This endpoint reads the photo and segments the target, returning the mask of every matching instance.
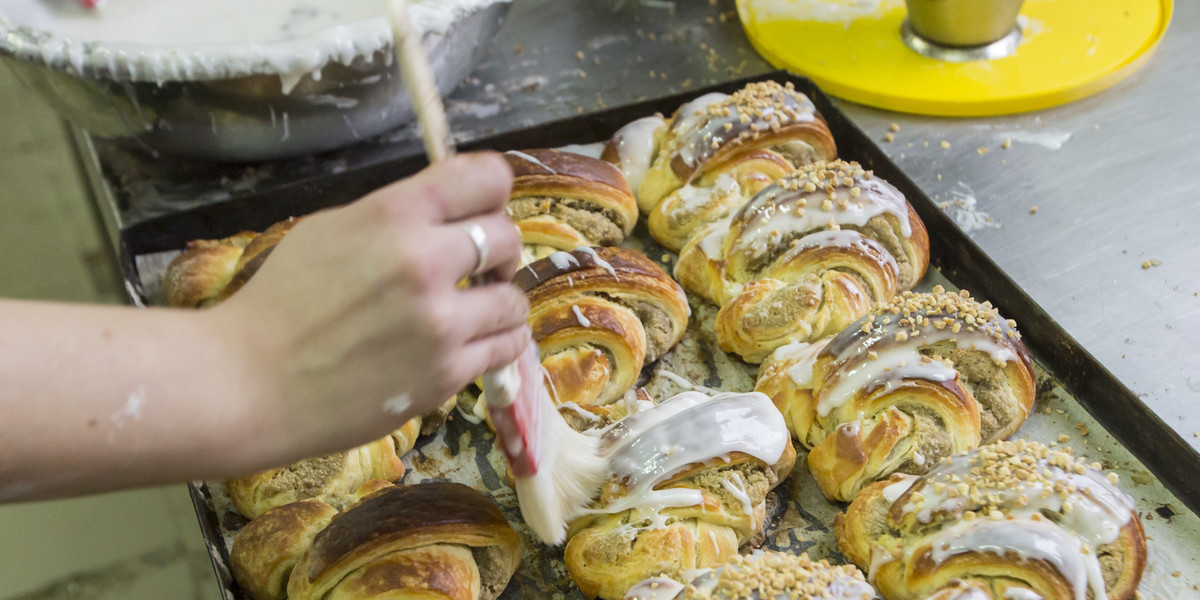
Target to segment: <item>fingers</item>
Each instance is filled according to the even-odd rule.
[[[499,333],[524,325],[528,316],[529,306],[526,296],[519,288],[507,283],[499,283],[457,291],[453,299],[451,310],[456,323],[456,340],[465,343],[486,338]]]
[[[420,216],[436,224],[452,222],[503,209],[508,200],[512,185],[512,171],[508,164],[496,152],[459,155],[433,165],[413,177],[378,190],[372,194],[372,200],[383,204],[386,212],[402,220]]]
[[[498,368],[514,361],[533,343],[530,330],[527,326],[522,326],[501,332],[491,336],[473,341],[465,345],[461,350],[454,365],[453,377],[457,381],[461,381],[463,385],[489,370]]]
[[[450,277],[457,281],[478,272],[496,272],[503,281],[509,281],[519,265],[521,240],[511,221],[504,214],[494,213],[489,215],[449,224],[439,227],[433,236],[436,241],[431,251]],[[484,248],[482,256],[468,229],[472,226],[478,226],[481,233],[480,240]],[[481,257],[484,262],[480,268]]]

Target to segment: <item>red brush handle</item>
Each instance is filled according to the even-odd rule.
[[[537,346],[531,341],[528,348],[517,360],[517,369],[520,375],[520,385],[511,403],[503,406],[502,402],[493,403],[493,399],[500,400],[498,390],[488,390],[488,411],[501,446],[516,477],[529,477],[537,473],[540,463],[541,451],[542,403],[551,403],[545,388]]]
[[[100,0],[80,0],[81,3],[85,8],[90,9],[94,8],[98,5]]]

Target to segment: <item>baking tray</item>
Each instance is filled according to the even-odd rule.
[[[919,290],[942,284],[949,289],[968,288],[979,300],[990,300],[1005,316],[1016,320],[1035,363],[1039,398],[1034,413],[1014,437],[1050,442],[1061,440],[1078,452],[1120,473],[1123,488],[1133,497],[1147,529],[1150,558],[1140,591],[1148,598],[1200,597],[1200,456],[1053,320],[935,205],[928,196],[907,176],[810,81],[781,71],[558,121],[479,140],[463,146],[463,150],[553,147],[602,141],[627,122],[657,112],[668,114],[689,99],[713,91],[730,93],[755,80],[790,81],[813,100],[834,134],[841,158],[858,161],[903,191],[926,225],[931,240],[931,267]],[[140,223],[121,232],[122,266],[131,296],[138,305],[161,304],[159,279],[168,261],[191,239],[224,237],[244,229],[261,230],[282,219],[349,202],[378,187],[418,171],[427,164],[423,156],[415,156],[302,181],[287,186]],[[580,598],[561,563],[561,551],[538,544],[520,520],[513,491],[504,484],[504,463],[489,433],[457,417],[437,434],[421,440],[405,458],[407,482],[435,479],[462,481],[489,493],[505,511],[523,538],[523,564],[502,598]],[[694,315],[683,341],[642,375],[648,389],[659,399],[682,389],[666,371],[712,389],[751,390],[756,369],[718,351],[711,329],[716,309],[691,297]],[[803,449],[795,473],[769,497],[766,534],[756,541],[767,547],[840,560],[831,531],[832,518],[843,506],[826,502],[806,472]],[[220,484],[191,483],[192,496],[225,599],[248,599],[228,573],[229,532],[240,524]],[[670,254],[656,246],[641,224],[627,243],[669,267]]]

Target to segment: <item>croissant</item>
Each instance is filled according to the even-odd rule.
[[[942,598],[1078,600],[1093,599],[1127,600],[1134,598],[1146,561],[1145,535],[1133,501],[1116,486],[1117,474],[1102,475],[1098,462],[1088,466],[1067,451],[1023,441],[996,443],[944,460],[921,477],[895,475],[892,480],[868,485],[835,522],[839,548],[851,560],[869,572],[869,577],[887,600],[924,599],[940,592]]]
[[[638,252],[629,249],[597,247],[556,253],[520,269],[513,282],[526,291],[530,304],[529,322],[547,374],[552,397],[576,413],[583,411],[603,418],[612,417],[608,407],[633,387],[643,367],[661,356],[681,339],[686,328],[690,311],[684,291],[656,264]]]
[[[623,174],[630,187],[636,195],[657,154],[662,132],[666,129],[668,124],[661,113],[635,120],[619,129],[603,147],[600,158],[616,166]]]
[[[906,292],[821,345],[798,344],[779,349],[763,367],[755,389],[770,396],[786,417],[795,437],[811,449],[807,464],[827,498],[849,501],[867,484],[897,471],[918,474],[943,457],[1008,437],[1022,424],[1033,407],[1035,392],[1032,364],[1013,322],[1003,319],[989,303],[976,303],[967,292],[949,293],[937,285],[930,295]]]
[[[397,481],[405,471],[399,457],[411,450],[422,427],[422,418],[417,418],[407,423],[387,437],[348,451],[317,458],[306,459],[295,464],[227,482],[234,506],[247,517],[253,518],[274,507],[300,500],[317,498],[341,507],[354,490],[371,478]],[[261,234],[243,232],[221,240],[200,240],[189,243],[186,250],[172,261],[164,275],[164,287],[169,306],[177,308],[202,308],[214,306],[228,298],[254,276],[276,246],[300,220],[292,218],[273,225]],[[425,420],[426,429],[432,429],[444,423],[446,412],[438,411]]]
[[[790,83],[782,86],[772,81],[750,84],[732,95],[716,93],[699,97],[678,109],[667,127],[657,130],[655,159],[637,190],[638,203],[643,213],[649,213],[668,195],[741,154],[760,150],[767,151],[786,162],[788,167],[796,167],[817,160],[831,159],[836,156],[836,147],[831,133],[809,98],[796,90]]]
[[[621,171],[608,162],[573,153],[546,149],[507,152],[504,156],[512,168],[514,176],[513,185],[506,211],[520,231],[524,247],[524,262],[528,263],[557,251],[564,251],[583,246],[617,246],[633,230],[638,214],[636,201]]]
[[[452,600],[493,600],[504,590],[520,562],[520,539],[496,505],[481,493],[458,483],[428,482],[420,484],[388,487],[363,499],[360,503],[335,517],[314,539],[309,550],[298,559],[286,588],[290,600],[377,598],[444,598]]]
[[[929,261],[929,240],[923,224],[900,192],[858,165],[838,160],[805,166],[754,195],[734,214],[696,230],[681,251],[674,275],[685,287],[720,307],[715,324],[719,346],[753,363],[762,362],[774,349],[794,341],[810,342],[836,333],[873,308],[889,300],[900,290],[909,289],[923,277]]]
[[[760,394],[721,394],[711,398],[689,391],[625,418],[603,432],[602,443],[614,472],[592,507],[570,523],[564,557],[570,575],[586,598],[618,599],[638,581],[659,574],[680,578],[686,570],[720,565],[736,555],[738,547],[760,531],[765,520],[765,495],[790,473],[795,457],[784,422],[767,397]]]
[[[704,569],[689,574],[690,581],[687,586],[667,577],[650,578],[629,589],[622,600],[773,600],[779,598],[802,600],[871,600],[876,594],[858,569],[850,565],[835,566],[824,560],[812,561],[807,554],[795,555],[770,551],[755,551],[748,555],[734,557],[731,561],[716,568]]]
[[[316,499],[343,508],[363,484],[373,479],[397,481],[404,475],[405,469],[400,457],[413,448],[421,427],[421,418],[416,418],[408,422],[389,436],[350,450],[316,458],[305,459],[290,465],[227,481],[227,489],[234,506],[245,516],[252,519],[272,508],[307,499]]]

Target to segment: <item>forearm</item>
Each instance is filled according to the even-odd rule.
[[[273,393],[243,358],[228,326],[211,313],[0,301],[0,408],[0,501],[36,499],[242,473],[259,467],[283,450],[259,408]]]

